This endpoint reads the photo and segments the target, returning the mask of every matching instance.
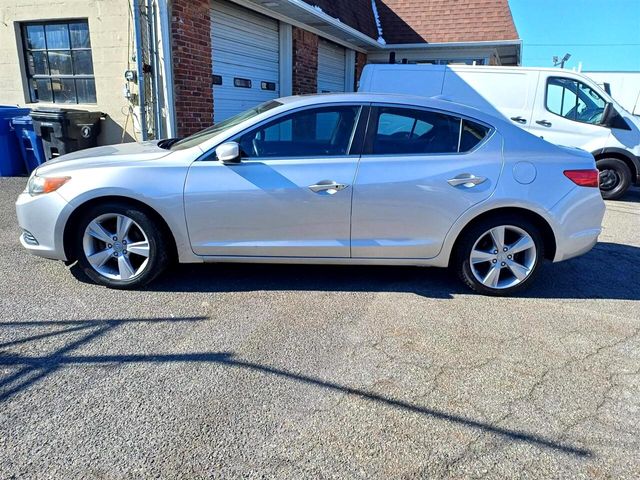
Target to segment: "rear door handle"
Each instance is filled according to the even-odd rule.
[[[309,186],[308,188],[312,191],[316,193],[324,193],[332,195],[348,187],[349,186],[345,184],[341,184],[331,180],[324,180]]]
[[[535,122],[538,124],[547,127],[551,127],[552,125],[552,123],[546,120],[539,120]]]
[[[527,122],[526,119],[520,116],[515,116],[517,117],[511,117],[511,120],[521,124],[525,124]]]
[[[478,176],[472,174],[466,173],[465,174],[461,174],[451,179],[447,180],[450,185],[455,187],[459,186],[463,186],[467,188],[471,188],[480,184],[486,181],[487,179],[486,177]]]

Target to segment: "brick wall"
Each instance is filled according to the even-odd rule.
[[[355,64],[354,90],[357,91],[359,82],[363,69],[366,64],[367,59],[367,55],[365,53],[357,52],[356,51]]]
[[[292,91],[294,95],[313,93],[317,92],[318,51],[318,36],[312,33],[297,27],[293,27],[292,35],[293,37],[293,61],[292,84]]]
[[[175,105],[177,129],[179,136],[186,136],[210,126],[213,121],[212,60],[210,6],[209,0],[173,0],[172,5],[171,25]]]

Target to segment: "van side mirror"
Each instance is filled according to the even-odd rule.
[[[224,164],[237,164],[241,162],[240,153],[240,148],[237,142],[229,141],[231,142],[226,142],[218,146],[215,150],[216,156],[218,160]]]

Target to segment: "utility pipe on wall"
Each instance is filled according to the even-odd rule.
[[[137,75],[138,95],[138,102],[140,110],[140,119],[139,117],[142,139],[144,141],[148,139],[148,133],[146,117],[145,86],[144,70],[143,65],[144,59],[142,53],[142,35],[140,21],[140,4],[139,0],[133,0],[133,22],[135,39]]]

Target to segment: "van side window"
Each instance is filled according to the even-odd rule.
[[[546,107],[550,112],[570,120],[586,123],[594,124],[598,124],[602,123],[606,102],[599,94],[586,84],[572,79],[557,77],[551,77],[547,80],[546,103]]]
[[[458,151],[458,146],[460,130],[460,119],[455,117],[431,111],[389,107],[381,107],[374,128],[375,134],[372,141],[371,154],[425,154],[454,153]]]

